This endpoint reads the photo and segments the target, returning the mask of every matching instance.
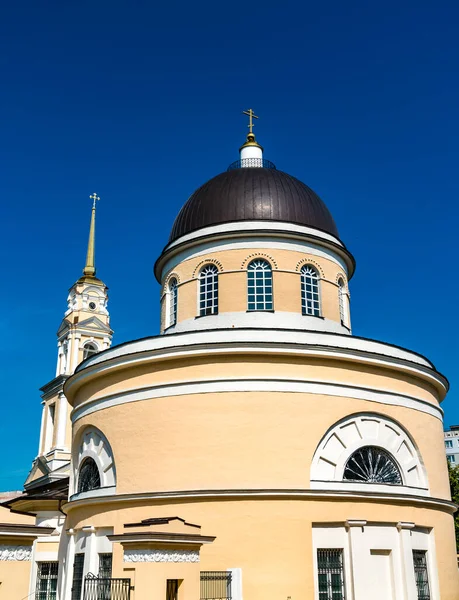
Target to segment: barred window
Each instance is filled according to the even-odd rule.
[[[111,578],[112,574],[112,553],[99,553],[99,575],[98,573],[99,578]]]
[[[345,600],[345,588],[343,562],[343,553],[342,549],[317,549],[318,575],[318,582],[319,600]]]
[[[83,360],[87,359],[88,357],[93,355],[97,353],[98,352],[98,348],[95,343],[89,342],[84,345],[83,350]]]
[[[212,264],[208,264],[201,269],[199,276],[199,312],[200,316],[215,314],[218,312],[218,270],[216,266]]]
[[[346,480],[364,482],[402,485],[403,483],[400,471],[393,457],[386,451],[381,448],[374,446],[364,446],[353,453],[347,462],[344,471],[343,479]]]
[[[168,327],[176,325],[177,320],[177,311],[178,293],[177,280],[176,278],[172,278],[169,283],[169,318]]]
[[[427,552],[424,550],[413,550],[413,559],[415,576],[417,591],[417,596],[418,600],[431,600],[428,577],[427,560]]]
[[[74,557],[73,570],[72,584],[71,593],[71,600],[81,600],[82,591],[83,583],[84,561],[85,553],[76,553]]]
[[[84,459],[84,460],[79,470],[78,485],[78,493],[90,491],[101,487],[101,480],[99,470],[95,462],[92,458],[88,457]]]
[[[34,597],[37,600],[56,600],[57,596],[58,565],[58,562],[37,562],[37,574],[36,589]]]
[[[319,278],[318,271],[310,265],[304,265],[301,269],[301,296],[302,314],[307,315],[320,316]]]
[[[272,271],[271,266],[267,261],[258,259],[251,262],[248,266],[248,311],[269,311],[273,310],[273,300]]]

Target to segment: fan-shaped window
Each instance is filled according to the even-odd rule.
[[[253,260],[248,266],[248,311],[269,311],[273,310],[273,301],[272,270],[270,264],[264,260]]]
[[[83,360],[84,360],[93,355],[97,353],[98,353],[98,347],[93,343],[89,342],[84,345],[83,350]]]
[[[374,446],[365,446],[354,452],[348,460],[345,466],[343,479],[352,481],[361,482],[391,484],[402,485],[403,483],[400,471],[393,457],[386,451],[381,448]]]
[[[169,321],[168,326],[170,327],[175,325],[177,321],[177,311],[178,293],[177,278],[172,278],[169,283]]]
[[[208,264],[201,269],[199,276],[199,312],[200,316],[215,314],[218,312],[218,270],[216,266],[212,264]]]
[[[310,265],[304,265],[301,269],[301,296],[302,314],[305,315],[320,316],[319,276],[318,272]]]
[[[89,457],[84,460],[79,470],[78,485],[78,493],[91,491],[97,489],[101,487],[101,482],[100,473],[95,461]]]

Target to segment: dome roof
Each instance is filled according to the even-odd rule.
[[[258,220],[289,222],[319,229],[332,235],[338,237],[337,227],[326,205],[312,189],[294,177],[274,168],[247,167],[228,170],[212,178],[193,193],[178,214],[171,231],[169,243],[182,236],[207,226],[237,221]]]

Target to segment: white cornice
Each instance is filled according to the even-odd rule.
[[[212,379],[188,381],[178,381],[139,388],[124,389],[121,393],[108,395],[84,402],[74,409],[71,416],[73,422],[97,411],[131,402],[146,401],[155,398],[197,394],[216,393],[280,392],[325,395],[351,398],[389,405],[401,406],[423,412],[442,420],[443,412],[441,408],[419,398],[356,385],[346,385],[334,382],[312,381],[298,379],[274,377],[258,378],[239,378]]]
[[[238,240],[244,240],[244,245],[250,240],[257,240],[265,247],[282,240],[289,241],[296,240],[300,242],[303,251],[307,251],[307,246],[325,249],[344,263],[350,280],[352,276],[355,266],[353,257],[338,238],[317,229],[286,222],[268,221],[238,221],[205,227],[177,239],[165,248],[155,265],[155,275],[160,282],[165,271],[170,268],[170,261],[177,262],[183,260],[185,255],[189,253],[192,248],[200,247],[210,250],[217,243],[225,242],[238,243]],[[164,269],[167,262],[168,267]]]
[[[442,498],[437,498],[416,496],[399,493],[353,492],[345,491],[341,492],[328,490],[294,489],[232,489],[228,490],[193,490],[162,492],[149,492],[133,494],[121,494],[113,496],[104,496],[71,501],[64,505],[62,510],[67,514],[79,507],[104,504],[118,504],[123,503],[128,504],[143,503],[147,501],[169,502],[198,501],[210,501],[252,499],[266,500],[279,499],[306,501],[310,500],[357,501],[391,503],[396,505],[405,504],[417,507],[442,510],[451,514],[456,511],[457,507],[453,502]]]
[[[88,359],[77,368],[75,374],[67,380],[64,389],[67,397],[76,388],[99,374],[127,367],[138,366],[147,362],[165,359],[222,354],[277,354],[308,357],[323,357],[373,365],[403,372],[424,380],[436,387],[441,396],[445,394],[447,387],[447,382],[424,357],[404,349],[368,339],[357,338],[353,336],[330,333],[279,329],[246,329],[210,330],[146,338],[113,347]]]

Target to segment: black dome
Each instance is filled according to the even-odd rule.
[[[338,237],[337,227],[327,207],[315,192],[306,185],[294,177],[276,169],[268,168],[254,167],[229,170],[218,175],[210,180],[193,193],[180,211],[173,225],[169,240],[171,242],[184,235],[207,226],[237,221],[250,220],[284,221],[316,228]]]

